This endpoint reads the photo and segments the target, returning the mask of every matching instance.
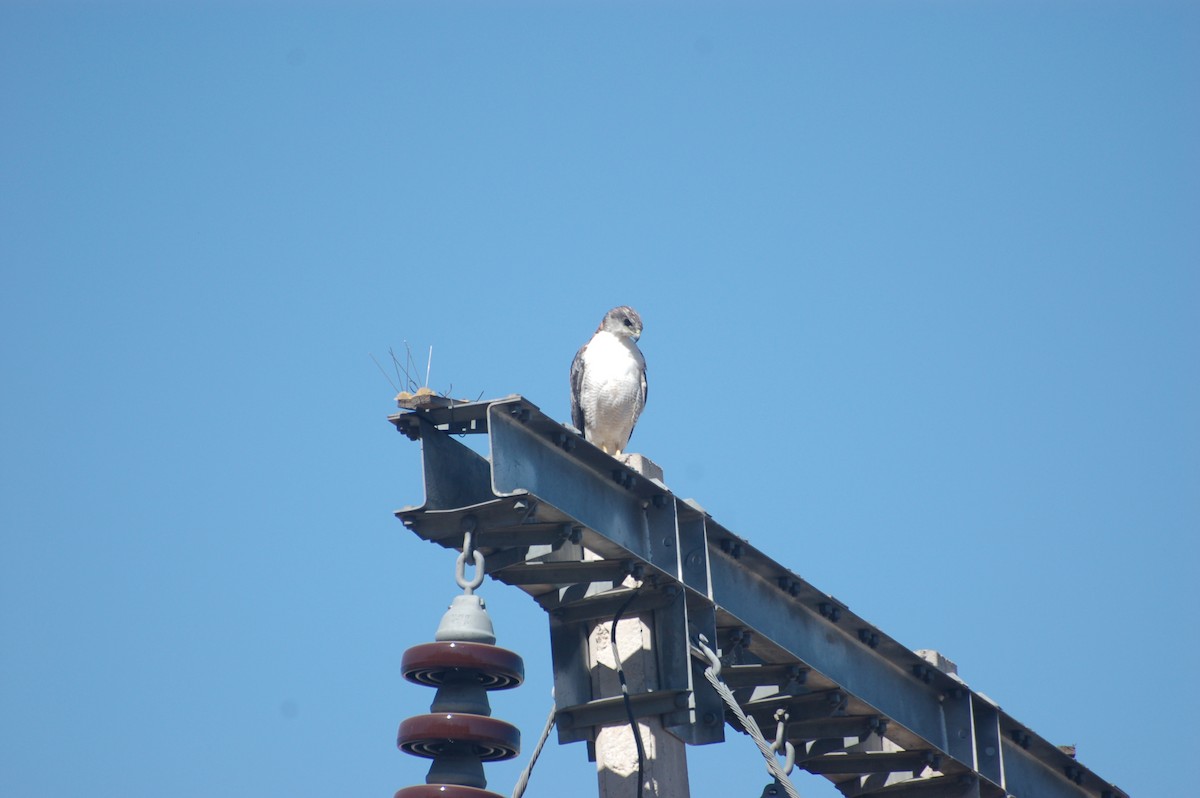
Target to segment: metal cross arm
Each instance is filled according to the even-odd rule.
[[[1126,794],[1026,727],[932,659],[912,651],[712,519],[703,509],[601,451],[518,395],[501,399],[400,413],[389,418],[407,436],[422,443],[425,502],[396,512],[405,525],[419,536],[449,548],[459,548],[468,530],[492,577],[529,593],[549,614],[560,742],[593,741],[596,728],[621,712],[618,696],[596,694],[588,670],[586,625],[610,616],[628,593],[621,581],[632,575],[643,585],[628,612],[641,614],[649,624],[659,675],[655,689],[631,697],[636,713],[660,715],[666,728],[691,745],[723,740],[724,705],[691,652],[700,635],[715,642],[725,664],[722,676],[760,727],[774,729],[776,711],[787,712],[786,739],[794,746],[796,766],[832,780],[846,796],[977,796],[981,798],[1128,798]],[[487,434],[490,456],[483,457],[454,437],[463,434]]]

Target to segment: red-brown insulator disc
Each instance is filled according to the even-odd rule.
[[[515,757],[520,752],[520,730],[513,725],[490,717],[461,713],[415,715],[401,722],[396,743],[401,750],[414,755],[429,758],[447,755],[463,755],[475,757],[482,761],[499,761]]]
[[[427,784],[403,788],[395,793],[394,798],[505,798],[505,796],[489,791],[466,786],[450,785]]]
[[[495,646],[481,643],[459,642],[432,642],[411,647],[405,651],[402,661],[402,675],[411,682],[432,686],[440,686],[447,670],[476,671],[485,690],[500,690],[519,686],[524,680],[523,660],[514,652]]]

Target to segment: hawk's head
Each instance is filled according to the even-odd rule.
[[[642,321],[636,310],[628,306],[619,306],[608,311],[602,320],[599,330],[610,332],[616,335],[630,338],[636,342],[642,333]]]

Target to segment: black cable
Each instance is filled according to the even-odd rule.
[[[621,618],[641,589],[640,582],[615,614],[610,626],[610,644],[622,692],[623,701],[629,723],[633,733],[638,757],[637,782],[637,798],[643,798],[643,775],[645,752],[639,726],[636,722],[624,672],[621,662],[616,641],[616,626]]]

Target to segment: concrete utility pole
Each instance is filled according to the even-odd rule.
[[[621,691],[617,670],[619,664],[624,672],[627,688],[630,694],[644,693],[658,689],[658,669],[652,642],[653,637],[644,617],[634,616],[620,619],[616,625],[616,647],[622,662],[614,661],[610,621],[598,622],[591,630],[588,640],[593,689],[596,695],[620,695]],[[664,728],[659,715],[636,719],[643,749],[641,775],[644,798],[687,798],[689,791],[685,743]],[[600,798],[636,798],[638,794],[639,758],[634,730],[626,721],[601,727],[596,734],[595,749]],[[641,455],[631,454],[625,464],[643,476],[662,481],[663,473],[661,468]],[[627,587],[637,587],[637,581],[628,576],[623,584]],[[584,556],[600,559],[588,551]]]
[[[689,794],[685,743],[664,729],[659,716],[648,716],[636,720],[645,753],[641,776],[646,798],[686,798]],[[638,754],[633,729],[625,722],[602,727],[598,732],[595,747],[600,798],[637,798]],[[621,656],[628,687],[631,692],[643,692],[654,689],[656,665],[651,647],[649,630],[642,618],[627,618],[617,624],[617,646]],[[609,624],[597,624],[589,639],[593,649],[593,681],[598,694],[619,694],[620,688],[611,655]]]

